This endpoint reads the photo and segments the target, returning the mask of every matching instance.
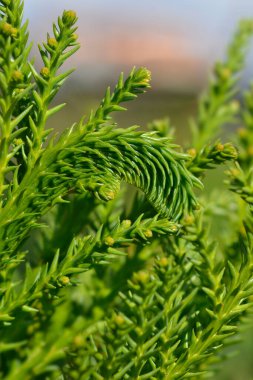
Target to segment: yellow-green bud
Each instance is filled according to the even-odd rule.
[[[17,138],[13,140],[14,145],[18,146],[24,144],[23,140],[21,138]]]
[[[167,257],[163,257],[158,261],[160,262],[158,262],[161,267],[166,267],[167,266],[169,261]]]
[[[107,236],[104,241],[106,245],[110,246],[114,246],[112,245],[116,242],[115,241],[111,236]]]
[[[113,191],[107,191],[109,192],[105,192],[104,195],[107,200],[113,200],[115,197],[116,193]]]
[[[144,87],[148,87],[150,86],[149,83],[151,79],[151,72],[144,67],[141,67],[133,73],[134,78],[138,86]]]
[[[72,10],[67,10],[69,11],[64,11],[62,19],[63,23],[69,26],[73,25],[75,23],[77,16],[76,17],[76,12]]]
[[[153,234],[151,230],[149,229],[147,229],[144,233],[145,237],[150,238],[154,235]]]
[[[7,35],[8,36],[16,37],[18,33],[18,29],[14,27],[10,24],[6,22],[4,22],[0,24],[0,29],[2,30],[3,34]]]
[[[78,34],[74,33],[72,34],[72,38],[75,42],[78,38]]]
[[[35,331],[39,329],[40,325],[39,323],[32,323],[34,324],[30,324],[27,328],[27,332],[29,335],[34,334]]]
[[[148,84],[151,80],[152,78],[151,71],[146,69],[146,79],[145,77],[144,82]]]
[[[52,37],[51,37],[49,38],[48,38],[47,42],[50,47],[52,48],[56,48],[58,44],[56,39]]]
[[[70,278],[67,276],[61,276],[59,280],[62,285],[68,285],[70,282]]]
[[[141,82],[144,84],[149,84],[149,83],[151,80],[151,72],[146,68],[144,67],[142,68],[138,71],[142,72],[143,76],[142,74]]]
[[[126,220],[128,219],[122,221],[122,227],[127,228],[129,228],[130,227],[132,223],[131,220]]]
[[[236,148],[230,143],[226,143],[224,146],[224,153],[225,155],[229,155],[232,158],[237,159],[238,155],[238,152]]]
[[[16,37],[18,33],[18,32],[17,28],[12,28],[11,31],[11,35],[12,37]]]
[[[50,72],[49,68],[45,67],[43,67],[40,72],[41,76],[46,79],[48,79],[50,76]]]
[[[231,77],[231,73],[232,74],[230,69],[226,67],[222,68],[220,71],[220,75],[221,79],[226,80],[227,80]]]
[[[196,149],[195,148],[191,148],[187,150],[187,153],[193,158],[195,158],[197,153]]]
[[[194,223],[194,217],[191,215],[186,215],[184,218],[184,224],[186,225],[190,225]]]
[[[20,93],[24,92],[24,88],[15,88],[15,95],[22,94]]]
[[[1,23],[1,28],[2,32],[6,35],[11,35],[12,33],[12,29],[13,29],[12,25],[6,22],[2,22],[4,23]]]
[[[143,334],[143,329],[141,327],[137,326],[135,329],[135,331],[138,336],[142,336]]]
[[[23,79],[23,73],[19,70],[15,70],[14,72],[13,70],[12,76],[13,77],[11,77],[14,82],[21,82]]]
[[[173,225],[170,227],[170,231],[173,232],[178,232],[179,228],[177,225]]]
[[[216,150],[220,152],[224,150],[224,145],[220,143],[215,146]]]
[[[116,325],[118,326],[122,326],[124,324],[125,320],[123,316],[118,314],[116,314],[113,319]]]
[[[225,81],[229,79],[231,77],[232,73],[230,68],[219,62],[219,63],[216,64],[215,68],[215,72],[218,77],[222,80]]]
[[[134,273],[133,278],[136,282],[147,283],[147,281],[148,281],[150,277],[148,273],[144,271],[141,271]]]
[[[82,335],[78,334],[80,335],[75,336],[73,342],[73,343],[76,347],[80,347],[84,346],[85,342],[85,341]]]
[[[232,168],[229,173],[231,175],[235,177],[239,176],[240,172],[238,169],[234,168]]]

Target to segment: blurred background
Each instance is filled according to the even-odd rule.
[[[63,129],[97,106],[104,93],[106,86],[110,85],[113,87],[121,71],[128,73],[134,65],[148,67],[152,72],[152,90],[136,101],[128,104],[128,112],[120,114],[116,119],[122,127],[137,124],[145,127],[146,123],[153,119],[169,116],[177,131],[176,135],[179,143],[186,142],[189,135],[188,119],[196,114],[196,105],[199,95],[206,87],[209,73],[214,62],[224,57],[227,44],[239,20],[246,17],[253,17],[253,0],[179,0],[175,1],[165,0],[116,0],[101,1],[97,0],[25,0],[25,14],[30,20],[31,39],[38,43],[46,40],[46,33],[51,30],[51,24],[64,9],[74,9],[79,15],[78,32],[81,49],[70,59],[65,68],[76,67],[75,71],[58,96],[57,101],[65,101],[69,104],[59,114],[51,119],[50,125],[59,130]],[[229,359],[224,365],[220,375],[214,378],[221,380],[253,380],[253,327],[244,333],[244,343],[238,346],[239,355]],[[242,87],[253,77],[253,45],[248,57],[247,66],[241,80]],[[31,54],[37,55],[36,44]],[[37,66],[40,67],[41,63],[37,58]]]

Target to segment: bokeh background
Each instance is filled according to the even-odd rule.
[[[253,0],[125,0],[25,0],[25,14],[30,20],[31,39],[38,43],[46,39],[46,33],[51,30],[52,23],[64,9],[75,9],[79,15],[78,32],[81,48],[70,60],[64,68],[75,67],[75,71],[58,96],[57,101],[66,101],[69,105],[51,120],[49,125],[58,130],[62,130],[97,106],[104,93],[106,86],[114,85],[121,71],[128,73],[133,66],[147,66],[152,72],[152,90],[136,101],[128,105],[128,112],[120,114],[116,119],[122,127],[137,124],[143,127],[153,119],[168,116],[176,127],[177,142],[186,142],[189,135],[188,119],[196,113],[197,99],[206,86],[211,67],[216,60],[224,57],[226,46],[239,20],[246,17],[253,17]],[[232,357],[223,365],[220,375],[214,378],[221,380],[253,380],[253,330],[251,326],[244,334],[243,342],[237,346],[238,355]],[[253,76],[253,43],[245,71],[240,80],[243,87]],[[31,53],[37,57],[37,66],[41,65],[35,44]]]

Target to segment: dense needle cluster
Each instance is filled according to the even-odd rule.
[[[59,73],[60,66],[79,48],[76,32],[76,12],[65,10],[39,49],[43,64],[38,70],[29,56],[31,47],[28,43],[28,24],[23,22],[23,0],[0,0],[0,322],[0,377],[7,380],[26,379],[92,379],[139,379],[201,379],[215,371],[225,345],[232,342],[252,305],[253,264],[252,249],[253,218],[252,214],[253,196],[253,87],[240,96],[238,88],[239,73],[244,65],[246,47],[253,32],[253,22],[247,19],[241,23],[228,49],[227,60],[216,65],[206,93],[200,100],[196,120],[191,120],[192,138],[188,146],[180,147],[173,142],[173,131],[168,120],[157,120],[149,124],[147,132],[140,131],[136,125],[122,130],[112,119],[111,113],[127,110],[122,103],[133,100],[150,87],[150,73],[146,68],[133,69],[126,79],[121,75],[113,91],[108,88],[97,110],[74,124],[57,136],[47,126],[47,120],[66,104],[50,107],[53,99],[72,70]],[[226,187],[215,184],[214,194],[206,194],[202,183],[208,170],[225,165]],[[240,126],[230,142],[222,142],[221,126],[233,124]],[[126,183],[134,186],[132,201],[126,197]]]

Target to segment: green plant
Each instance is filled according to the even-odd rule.
[[[173,144],[173,130],[166,119],[150,123],[148,132],[139,131],[136,126],[121,130],[111,119],[111,113],[125,110],[121,103],[132,100],[149,88],[150,74],[145,68],[133,69],[125,81],[122,74],[114,91],[108,89],[98,109],[87,118],[81,120],[58,136],[46,127],[47,119],[65,105],[49,106],[71,71],[59,74],[58,69],[79,47],[76,34],[76,13],[66,10],[53,27],[53,32],[39,48],[43,66],[38,72],[29,58],[27,23],[22,24],[23,2],[19,0],[0,0],[0,193],[1,201],[0,224],[1,281],[0,326],[0,370],[2,379],[168,379],[201,378],[213,373],[227,343],[231,344],[239,334],[239,328],[251,311],[253,290],[253,266],[252,247],[253,219],[252,215],[253,193],[252,171],[253,155],[253,87],[243,95],[241,102],[237,101],[239,73],[244,66],[245,48],[253,32],[253,22],[246,20],[242,22],[228,50],[227,61],[216,65],[207,93],[200,101],[196,121],[191,121],[192,141],[188,147],[183,148]],[[212,195],[204,193],[202,182],[207,171],[226,163],[226,186]],[[232,144],[220,142],[221,126],[225,123],[241,124]],[[132,201],[126,199],[124,182],[137,187]],[[193,188],[199,188],[197,196]]]

